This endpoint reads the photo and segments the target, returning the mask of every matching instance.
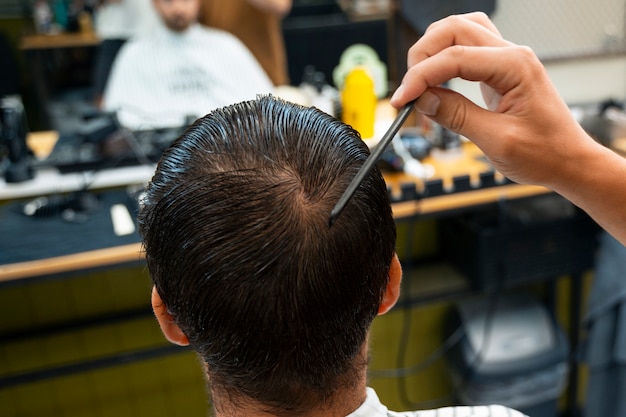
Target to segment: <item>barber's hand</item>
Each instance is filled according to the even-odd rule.
[[[489,18],[483,12],[447,17],[431,25],[421,39],[409,50],[407,73],[391,100],[392,106],[399,107],[419,96],[416,106],[418,110],[443,126],[461,134],[476,143],[500,172],[514,181],[551,186],[555,167],[571,159],[570,149],[596,145],[573,118],[549,78],[543,66],[531,49],[513,44],[503,39]],[[487,109],[482,108],[459,94],[439,86],[455,77],[480,82]]]

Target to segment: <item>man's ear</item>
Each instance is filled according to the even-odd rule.
[[[389,276],[389,281],[379,308],[378,313],[380,315],[387,313],[396,303],[400,294],[400,287],[402,276],[402,269],[397,254],[394,253],[390,266],[388,274]]]
[[[187,337],[176,323],[160,296],[155,286],[153,286],[151,297],[151,302],[153,310],[163,333],[170,342],[181,346],[185,346],[189,345],[189,341]]]

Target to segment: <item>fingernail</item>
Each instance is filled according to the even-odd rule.
[[[417,101],[415,106],[418,112],[428,116],[434,116],[436,115],[441,102],[440,98],[435,94],[429,91],[425,91],[420,97]]]
[[[399,99],[401,95],[404,88],[402,84],[396,89],[396,90],[389,101],[393,102]]]

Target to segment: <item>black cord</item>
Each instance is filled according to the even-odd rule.
[[[456,332],[443,343],[438,349],[433,352],[423,361],[408,368],[406,367],[405,360],[408,348],[412,318],[411,316],[412,312],[410,308],[403,309],[403,325],[398,349],[397,362],[397,369],[393,370],[382,370],[384,374],[398,373],[398,392],[401,402],[411,409],[427,408],[431,408],[445,405],[452,400],[452,396],[447,396],[437,399],[417,402],[410,399],[408,394],[407,377],[423,371],[431,366],[438,360],[452,347],[460,340],[461,332]],[[415,216],[410,223],[407,232],[405,251],[408,255],[412,254],[413,246],[413,238],[414,228],[419,217]],[[404,280],[405,287],[403,290],[410,293],[411,280]]]
[[[493,326],[493,319],[495,314],[497,302],[501,294],[500,289],[494,289],[494,291],[489,292],[488,295],[487,308],[484,320],[483,329],[483,334],[480,346],[470,362],[466,366],[465,371],[461,373],[459,379],[456,384],[453,385],[453,394],[454,399],[461,399],[461,393],[469,386],[471,373],[483,363],[484,359],[484,353],[491,342],[491,337]]]
[[[398,349],[397,360],[397,367],[402,368],[405,364],[405,360],[408,349],[410,330],[412,320],[411,313],[411,308],[408,307],[403,310],[403,325]],[[398,378],[398,390],[401,401],[405,404],[412,404],[412,401],[408,397],[406,376]],[[417,216],[408,226],[406,242],[406,253],[411,256],[413,249],[413,237],[415,224],[417,223]],[[405,280],[405,288],[404,290],[410,293],[411,280]]]
[[[482,340],[479,348],[472,359],[466,366],[465,371],[461,373],[456,385],[454,385],[454,397],[457,399],[461,398],[460,394],[469,386],[471,373],[479,367],[484,361],[484,353],[491,342],[491,338],[493,327],[493,322],[497,308],[497,304],[501,296],[506,280],[506,255],[509,247],[508,240],[509,221],[506,206],[506,201],[503,199],[498,199],[498,223],[499,231],[496,248],[500,248],[500,253],[496,255],[496,277],[494,287],[487,292],[487,307],[484,320]]]
[[[491,342],[493,324],[497,303],[501,295],[506,276],[505,256],[498,256],[496,267],[496,279],[494,287],[488,292],[487,309],[485,314],[482,339],[480,346],[465,370],[460,376],[459,381],[453,385],[453,390],[449,395],[436,399],[424,401],[413,401],[409,397],[406,377],[422,372],[439,360],[465,336],[464,327],[458,327],[436,350],[432,352],[422,361],[409,367],[405,363],[408,346],[412,318],[410,308],[405,308],[403,312],[403,325],[398,349],[397,362],[397,368],[393,369],[374,370],[370,371],[370,376],[382,378],[398,378],[398,393],[402,402],[407,408],[414,409],[429,408],[448,405],[460,397],[459,393],[466,389],[470,381],[470,373],[484,361],[484,353]],[[506,238],[508,227],[508,220],[503,200],[499,200],[499,216],[500,236],[498,248],[503,248],[502,255],[506,254],[507,246]],[[417,219],[414,219],[409,225],[407,233],[407,241],[405,250],[407,254],[412,254],[412,236]],[[410,292],[410,280],[405,280],[403,290]]]
[[[122,131],[124,133],[122,136],[131,149],[133,154],[137,159],[141,165],[152,165],[153,163],[148,156],[141,147],[139,142],[133,131],[122,126],[118,119],[117,114],[113,114],[112,118],[116,126],[118,131]]]
[[[464,332],[462,327],[458,327],[437,349],[432,352],[422,361],[409,367],[402,367],[398,368],[373,370],[369,372],[370,376],[377,378],[399,378],[421,373],[431,366],[453,347],[462,339]]]

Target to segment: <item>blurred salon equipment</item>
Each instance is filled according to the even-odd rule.
[[[461,328],[464,334],[461,340],[449,354],[451,373],[457,389],[457,396],[461,403],[469,405],[500,404],[508,406],[534,417],[555,417],[557,413],[557,402],[566,385],[568,370],[567,364],[569,348],[565,334],[543,304],[534,297],[519,292],[512,294],[496,294],[465,299],[458,303],[450,322],[453,329]]]
[[[33,178],[32,159],[32,154],[26,143],[26,138],[28,131],[24,109],[21,99],[17,96],[8,96],[0,99],[0,147],[6,150],[6,166],[4,170],[4,176],[7,183],[16,183],[26,181]]]

